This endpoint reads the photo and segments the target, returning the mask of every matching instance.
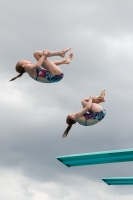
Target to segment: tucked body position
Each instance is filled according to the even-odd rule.
[[[67,122],[68,126],[64,133],[62,137],[66,137],[72,126],[74,124],[77,122],[81,125],[86,126],[90,126],[96,124],[102,120],[105,117],[106,113],[105,109],[100,105],[98,104],[104,102],[105,102],[105,90],[102,90],[101,94],[98,96],[91,96],[82,100],[81,102],[83,109],[81,111],[68,115],[66,119],[66,124]]]
[[[37,61],[34,65],[31,61],[25,60],[20,60],[16,65],[16,71],[20,74],[9,81],[12,81],[20,77],[25,73],[27,72],[31,78],[32,78],[37,81],[44,83],[52,83],[60,81],[63,77],[64,75],[58,65],[65,64],[69,64],[74,54],[70,53],[67,58],[64,58],[66,53],[70,50],[72,49],[70,48],[66,48],[66,49],[59,51],[55,52],[51,52],[48,50],[40,51],[36,51],[34,54],[34,56]],[[61,61],[53,60],[55,61],[51,61],[47,58],[54,56],[59,56],[63,58]]]

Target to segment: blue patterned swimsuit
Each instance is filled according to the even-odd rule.
[[[49,81],[51,83],[58,82],[63,78],[64,74],[62,73],[58,75],[54,75],[52,74],[46,69],[42,67],[40,67],[36,69],[36,73],[37,75],[35,80],[37,81],[38,76],[39,77],[43,77]],[[33,76],[32,78],[34,79]]]
[[[99,112],[94,112],[86,113],[82,116],[84,116],[86,121],[85,122],[85,126],[87,126],[87,120],[94,119],[101,121],[105,116],[106,114],[106,112],[104,108],[103,110]]]

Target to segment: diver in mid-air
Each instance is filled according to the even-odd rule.
[[[104,102],[105,102],[105,90],[102,90],[100,96],[91,96],[81,101],[83,108],[81,111],[71,114],[68,115],[66,119],[66,124],[67,122],[68,126],[64,133],[62,137],[66,137],[73,124],[75,124],[77,122],[82,125],[85,126],[90,126],[95,124],[99,122],[105,117],[106,113],[105,109],[100,105],[98,104]]]
[[[30,77],[31,77],[35,80],[44,83],[51,83],[58,82],[63,78],[64,74],[63,74],[61,69],[57,66],[63,64],[69,64],[73,56],[73,53],[70,53],[67,58],[64,58],[66,53],[70,50],[71,50],[71,48],[67,48],[65,49],[60,51],[54,52],[52,52],[48,50],[40,51],[36,51],[34,54],[35,59],[36,57],[37,63],[34,64],[30,61],[24,60],[20,60],[16,65],[16,71],[20,74],[9,81],[12,81],[20,77],[26,72],[28,73]],[[54,60],[56,61],[51,61],[47,59],[47,57],[51,57],[53,56],[60,56],[65,59],[60,61]]]

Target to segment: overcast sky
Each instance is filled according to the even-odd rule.
[[[133,176],[133,162],[68,168],[55,159],[56,156],[112,150],[133,148],[133,114],[132,110],[133,94],[133,26],[133,0],[63,0],[11,0],[0,0],[0,47],[1,45],[0,58],[1,62],[0,69],[0,137],[0,199],[5,200],[76,200],[80,199],[103,200],[129,200],[133,199],[133,191],[132,186],[108,186],[100,179],[104,177],[127,176]],[[74,55],[71,65],[62,65],[61,67],[65,76],[60,82],[53,84],[43,84],[35,81],[26,74],[13,82],[8,81],[18,74],[15,70],[15,65],[18,60],[25,59],[35,62],[33,55],[34,51],[39,50],[48,49],[52,51],[60,50],[70,46]],[[103,105],[107,113],[105,118],[99,123],[91,127],[85,127],[78,124],[74,125],[66,139],[62,139],[61,137],[67,126],[65,121],[68,114],[78,111],[82,108],[80,103],[83,98],[92,95],[99,95],[102,89],[106,89],[106,101]],[[62,59],[59,57],[53,57],[52,59]]]

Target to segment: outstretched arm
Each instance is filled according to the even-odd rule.
[[[77,118],[83,116],[86,112],[90,110],[91,108],[93,97],[89,97],[89,100],[86,105],[84,109],[76,113],[75,116]]]

